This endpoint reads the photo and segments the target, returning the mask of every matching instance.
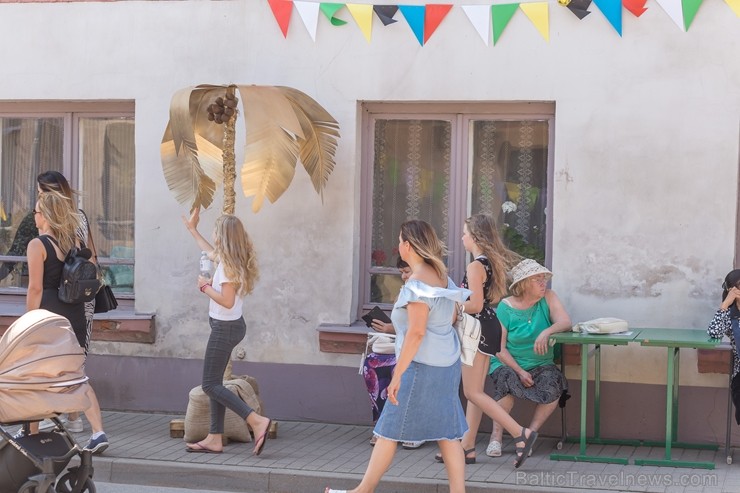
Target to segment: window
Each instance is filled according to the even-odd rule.
[[[554,107],[553,103],[462,103],[422,104],[367,103],[363,107],[363,212],[361,262],[361,312],[375,305],[390,307],[400,288],[401,280],[395,267],[400,224],[408,219],[423,219],[431,224],[448,247],[447,264],[453,281],[461,281],[466,263],[466,255],[460,239],[465,218],[478,212],[494,216],[505,244],[522,255],[548,264],[550,220],[549,216]]]
[[[0,105],[0,262],[0,291],[7,293],[24,293],[27,286],[27,267],[24,263],[27,243],[38,234],[31,214],[37,198],[36,176],[43,171],[54,170],[64,173],[73,188],[81,191],[79,205],[86,213],[105,278],[118,295],[133,294],[135,149],[134,142],[134,104],[126,102],[5,102]]]

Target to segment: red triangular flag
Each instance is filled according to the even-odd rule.
[[[270,6],[274,16],[276,19],[284,36],[286,39],[293,6],[292,0],[268,0]]]
[[[426,7],[426,13],[424,23],[424,43],[426,43],[453,6],[450,4],[428,4]]]
[[[639,17],[648,9],[644,6],[647,0],[622,0],[622,5],[623,3],[624,8],[631,12],[634,16]]]

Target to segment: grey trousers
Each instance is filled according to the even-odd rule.
[[[225,321],[209,318],[211,332],[205,353],[202,382],[202,389],[210,399],[210,411],[211,415],[210,434],[222,434],[224,430],[225,409],[228,408],[245,420],[253,410],[236,395],[223,385],[223,378],[225,370],[234,348],[244,337],[246,333],[246,326],[243,316],[237,320]]]

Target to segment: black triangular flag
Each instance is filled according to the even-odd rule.
[[[397,22],[393,17],[398,10],[398,6],[394,5],[375,5],[373,8],[376,14],[382,22],[384,26]]]
[[[591,13],[587,10],[590,5],[592,0],[571,0],[567,7],[567,8],[581,20],[585,17]]]

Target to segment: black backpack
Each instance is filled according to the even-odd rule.
[[[95,297],[102,284],[98,267],[95,263],[90,260],[92,256],[92,252],[81,242],[81,248],[73,247],[67,254],[65,258],[58,290],[58,296],[59,300],[66,303],[73,304],[92,301]],[[59,246],[55,239],[49,238],[58,246]]]

